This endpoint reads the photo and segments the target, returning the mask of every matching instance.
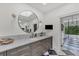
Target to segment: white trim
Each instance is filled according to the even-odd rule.
[[[67,17],[73,15],[79,14],[79,11],[74,11],[76,12],[71,12],[60,16],[60,18]]]

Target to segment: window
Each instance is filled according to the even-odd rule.
[[[61,24],[64,26],[60,28],[63,28],[62,33],[63,46],[61,47],[65,50],[68,50],[75,54],[75,55],[79,55],[78,51],[79,53],[79,14],[76,14],[72,15],[64,17],[61,18]]]

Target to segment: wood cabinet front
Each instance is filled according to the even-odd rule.
[[[27,45],[22,46],[9,50],[4,53],[0,53],[0,56],[5,56],[3,55],[12,56],[40,56],[45,52],[52,47],[52,37],[48,37],[48,38],[34,42]]]
[[[46,38],[46,39],[38,41],[39,42],[35,42],[31,44],[32,52],[32,56],[40,56],[44,53],[50,49],[51,49],[52,44],[51,46],[52,40],[52,38]]]
[[[2,52],[1,51],[0,56],[6,56],[6,52]]]
[[[7,51],[7,55],[10,56],[30,56],[31,54],[31,52],[30,45],[23,45],[25,46],[18,47],[14,49]]]

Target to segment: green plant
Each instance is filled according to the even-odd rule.
[[[66,26],[65,29],[65,34],[70,34],[75,35],[79,35],[79,26]]]

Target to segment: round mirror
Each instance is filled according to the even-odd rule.
[[[27,33],[31,33],[36,32],[39,26],[39,23],[37,15],[31,11],[24,11],[20,13],[18,17],[18,23],[20,27],[23,31]]]

